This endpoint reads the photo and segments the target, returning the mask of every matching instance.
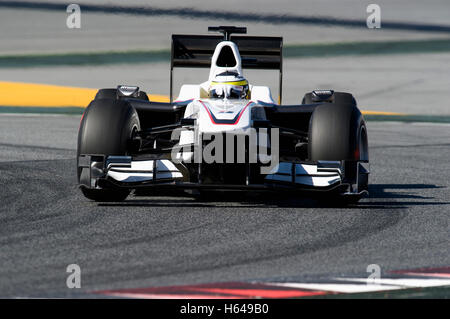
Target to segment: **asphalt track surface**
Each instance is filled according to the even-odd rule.
[[[228,281],[267,280],[289,280],[335,276],[367,276],[366,267],[370,264],[379,264],[384,272],[422,267],[445,267],[449,265],[449,222],[450,193],[449,188],[450,126],[446,124],[379,122],[368,122],[371,164],[370,197],[362,200],[358,206],[346,208],[330,207],[315,200],[253,194],[248,197],[223,197],[201,201],[182,195],[130,196],[127,201],[119,203],[94,203],[83,198],[76,185],[75,166],[75,150],[79,116],[23,115],[0,115],[0,297],[62,297],[91,296],[87,293],[98,290],[202,283]],[[78,264],[82,272],[82,288],[74,291],[66,288],[66,266],[73,263]]]

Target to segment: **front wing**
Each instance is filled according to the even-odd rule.
[[[192,179],[191,172],[182,164],[176,164],[167,158],[140,159],[129,156],[108,156],[92,154],[83,154],[78,159],[78,166],[81,171],[80,186],[92,189],[113,188],[127,188],[131,189],[156,187],[160,189],[165,188],[192,189],[237,190],[275,190],[286,189],[311,191],[334,192],[347,195],[361,195],[368,192],[360,187],[368,177],[369,171],[369,164],[365,162],[358,162],[350,163],[343,161],[293,162],[281,162],[267,174],[259,177],[257,184],[247,177],[244,184],[206,183],[202,181],[204,176],[198,176]],[[346,178],[345,169],[350,164],[357,165],[357,177],[350,179]],[[202,175],[201,163],[199,163],[198,174]]]

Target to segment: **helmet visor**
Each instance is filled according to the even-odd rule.
[[[222,84],[224,85],[215,85],[211,87],[210,92],[210,97],[215,98],[230,98],[234,99],[245,98],[247,94],[248,88],[248,86],[234,85]]]

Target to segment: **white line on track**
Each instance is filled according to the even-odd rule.
[[[450,279],[430,279],[408,278],[397,278],[393,279],[389,278],[381,278],[373,280],[375,284],[382,285],[393,285],[398,286],[404,288],[412,288],[416,287],[420,288],[431,287],[446,286],[450,285]],[[357,282],[366,283],[368,279],[364,278],[335,278],[336,280],[345,281]]]
[[[382,285],[372,284],[368,285],[358,284],[343,284],[335,283],[337,284],[321,283],[270,283],[270,285],[282,286],[285,287],[301,289],[307,289],[323,291],[327,291],[343,293],[351,293],[370,292],[388,290],[395,290],[400,289],[403,287],[397,286]]]

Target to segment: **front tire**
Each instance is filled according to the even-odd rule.
[[[324,103],[316,107],[310,119],[308,151],[309,159],[313,161],[322,160],[334,161],[349,160],[359,160],[359,152],[360,134],[362,127],[365,131],[365,123],[361,113],[356,106],[349,104]]]
[[[140,130],[140,124],[138,115],[136,111],[130,104],[122,100],[102,99],[92,101],[84,113],[80,126],[78,137],[77,160],[81,154],[100,154],[106,157],[112,155],[122,156],[128,155],[134,146],[130,142],[134,132]],[[88,173],[87,168],[79,168],[77,162],[78,171],[77,170],[78,181],[81,186],[81,191],[86,198],[97,201],[122,201],[129,195],[130,191],[126,189],[106,189],[90,188],[90,181],[86,181],[86,177]]]
[[[360,170],[359,166],[361,162],[368,163],[369,161],[367,128],[365,122],[361,113],[357,107],[352,96],[349,93],[345,98],[345,103],[330,103],[326,102],[317,106],[312,115],[310,120],[309,131],[308,156],[309,160],[314,161],[345,161],[344,176],[344,182],[350,185],[350,194],[341,195],[334,199],[346,204],[356,203],[368,189],[368,174]]]

